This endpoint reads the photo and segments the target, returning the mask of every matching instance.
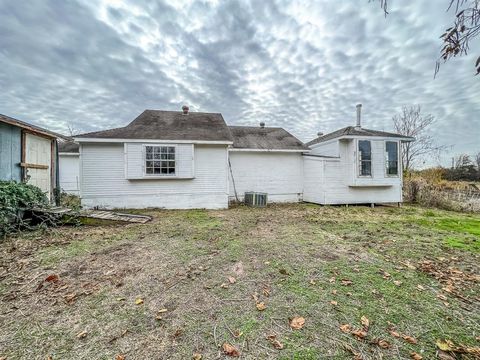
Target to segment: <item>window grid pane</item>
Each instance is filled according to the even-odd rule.
[[[145,173],[151,175],[149,174],[160,175],[175,175],[175,169],[176,165],[175,158],[175,147],[167,146],[145,146]]]
[[[398,142],[388,141],[387,140],[385,149],[386,153],[386,171],[387,175],[398,175]]]
[[[359,170],[360,176],[371,176],[372,172],[371,165],[371,142],[367,140],[360,140],[358,143]]]

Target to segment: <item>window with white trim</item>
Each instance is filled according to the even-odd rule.
[[[389,176],[398,176],[398,142],[394,141],[386,141],[385,143],[386,161],[385,163],[386,167],[386,175]]]
[[[145,148],[145,175],[169,176],[167,175],[174,176],[176,171],[175,146],[168,146],[146,145]]]
[[[371,142],[368,140],[358,140],[358,146],[359,176],[372,176],[372,169]]]

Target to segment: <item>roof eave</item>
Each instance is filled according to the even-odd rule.
[[[236,148],[233,147],[229,148],[229,151],[236,152],[295,152],[302,153],[308,151],[310,151],[310,149],[269,149],[249,148]]]
[[[74,137],[74,141],[81,143],[160,143],[158,144],[165,143],[192,144],[199,144],[222,145],[232,145],[234,141],[222,140],[192,140],[158,139],[140,139],[118,138],[106,138],[84,137]]]

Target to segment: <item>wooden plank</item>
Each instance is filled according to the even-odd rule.
[[[44,169],[48,169],[49,167],[48,165],[34,164],[22,162],[21,164],[20,162],[20,166],[26,168]]]

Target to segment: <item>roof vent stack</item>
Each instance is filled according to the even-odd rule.
[[[187,105],[183,105],[182,108],[183,113],[184,115],[188,115],[189,111],[189,107]]]
[[[360,129],[361,127],[361,114],[362,104],[357,104],[356,106],[357,118],[356,125],[356,129]]]
[[[265,122],[260,122],[260,126],[261,128],[265,128]]]

